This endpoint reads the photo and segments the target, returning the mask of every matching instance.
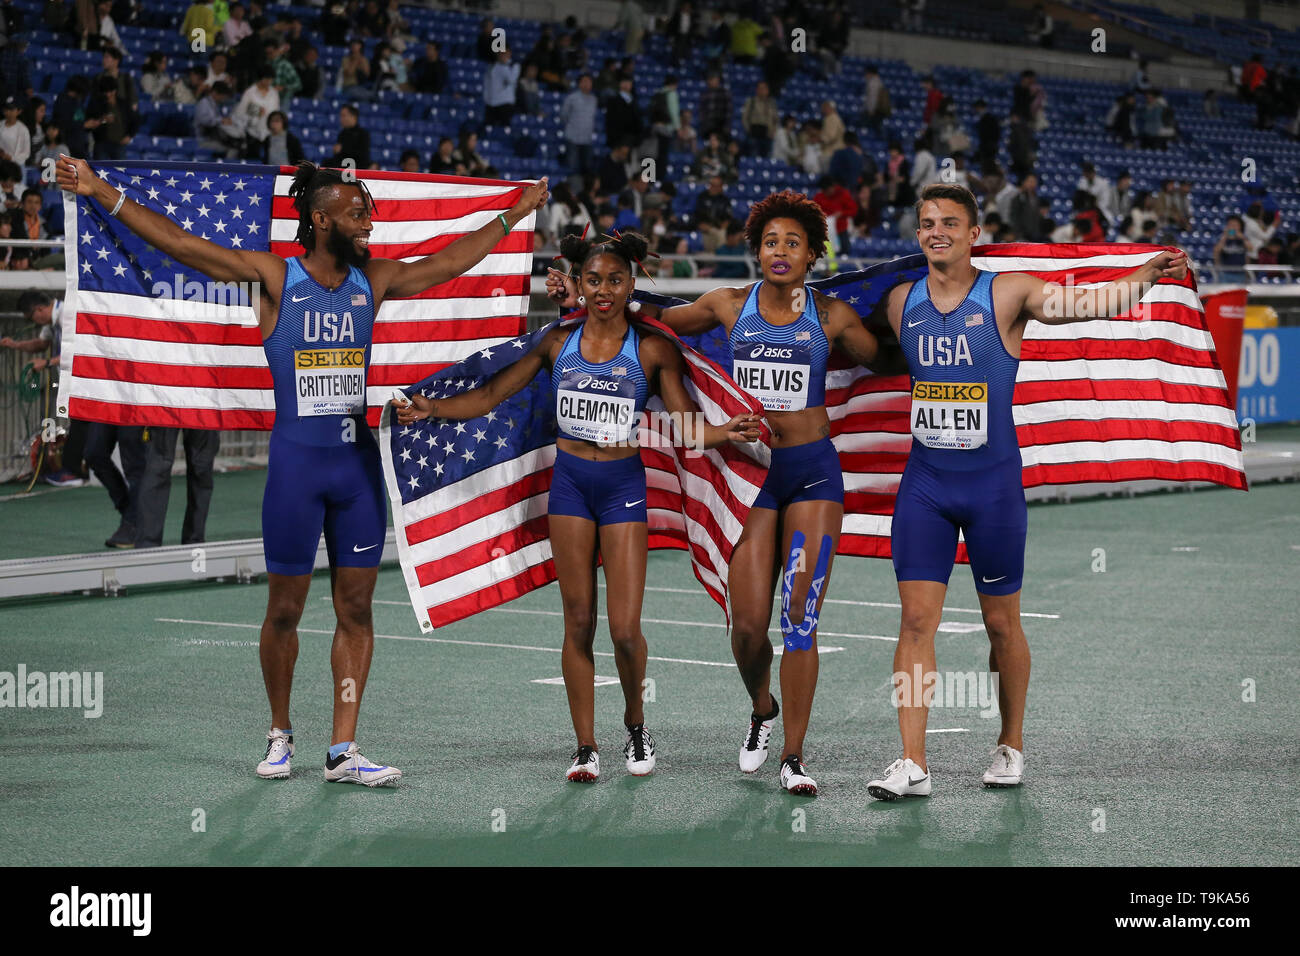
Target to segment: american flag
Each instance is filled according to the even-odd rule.
[[[1141,480],[1206,481],[1238,489],[1246,489],[1239,431],[1192,274],[1181,282],[1162,278],[1142,299],[1146,314],[1052,326],[1030,321],[1024,336],[1013,407],[1027,486]],[[825,400],[845,482],[845,514],[838,553],[889,558],[893,503],[910,448],[910,379],[906,376],[876,376],[832,351]],[[1143,264],[1162,249],[1156,246],[1116,244],[1063,245],[1016,243],[976,247],[973,266],[990,271],[1024,271],[1050,281],[1086,287],[1111,281]],[[860,271],[836,275],[807,284],[850,304],[874,331],[893,339],[882,310],[888,291],[901,282],[923,279],[929,267],[919,253]],[[720,363],[731,362],[725,331],[719,328],[684,341]],[[635,297],[663,305],[685,301],[638,291]],[[958,560],[966,561],[965,545],[959,545]]]
[[[272,383],[249,290],[218,286],[144,242],[93,200],[65,193],[67,281],[59,414],[92,421],[222,429],[270,429],[274,416]],[[367,391],[369,421],[374,426],[393,387],[406,385],[490,342],[525,329],[533,239],[533,216],[527,217],[466,275],[412,298],[385,301],[376,316]],[[127,193],[128,198],[170,218],[188,232],[228,248],[266,251],[290,258],[304,251],[294,240],[298,218],[287,193],[295,169],[275,166],[127,162],[116,165],[93,164],[96,174]],[[376,202],[370,249],[375,257],[409,260],[435,253],[515,204],[524,186],[520,183],[358,170]]]
[[[529,385],[481,418],[463,421],[433,420],[402,426],[391,420],[391,405],[383,410],[380,442],[403,574],[422,630],[439,627],[515,598],[556,579],[548,530],[547,505],[555,453],[555,402],[549,370],[544,367]],[[651,396],[638,438],[647,474],[647,516],[650,547],[687,549],[698,581],[729,616],[727,593],[728,566],[749,509],[763,483],[770,454],[763,441],[749,446],[728,445],[705,451],[685,449],[658,396]],[[654,321],[637,321],[639,333],[662,335],[683,349],[687,391],[712,424],[746,412],[762,413],[760,404],[739,389],[716,364],[684,346],[671,331]],[[496,342],[402,391],[437,399],[475,388],[535,348],[556,322],[535,332]],[[567,318],[561,324],[568,328],[582,319]]]

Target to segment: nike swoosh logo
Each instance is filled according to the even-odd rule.
[[[354,553],[360,553],[372,549],[378,546],[376,543],[376,545],[372,545],[365,548],[361,548],[354,545]]]
[[[625,508],[629,508],[633,507],[638,504],[642,503],[646,499],[640,499],[633,502],[625,502],[624,504]]]
[[[910,328],[923,323],[927,320],[922,319],[917,322],[908,322],[906,327]]]
[[[915,780],[909,777],[908,781],[910,786],[915,786],[929,778],[927,775]]]
[[[808,484],[804,485],[803,488],[806,489],[825,482],[830,479],[821,479],[821,480]]]
[[[309,296],[298,297],[296,296],[291,296],[292,302],[297,303],[303,301],[311,297]]]
[[[742,334],[746,337],[751,337],[759,333],[750,331],[743,331]]]
[[[983,583],[994,583],[1001,580],[1005,579],[1007,575],[1003,575],[996,578],[991,579],[986,577],[982,577]]]

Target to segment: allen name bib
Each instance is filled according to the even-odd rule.
[[[300,349],[294,352],[294,383],[299,417],[365,414],[365,350],[361,348]]]
[[[760,342],[740,342],[733,348],[733,375],[737,384],[760,401],[766,411],[799,411],[807,407],[812,359],[812,349],[807,343],[775,344]]]
[[[936,449],[969,450],[984,446],[988,440],[988,387],[985,383],[926,382],[917,380],[912,389],[911,416],[911,432],[914,438],[927,447]]]
[[[556,415],[560,433],[577,439],[607,445],[625,442],[635,435],[637,424],[635,381],[623,376],[601,376],[576,369],[564,373],[558,385]]]

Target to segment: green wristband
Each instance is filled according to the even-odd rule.
[[[502,225],[506,235],[508,235],[511,229],[506,220],[503,214],[499,213],[497,217],[500,221]]]

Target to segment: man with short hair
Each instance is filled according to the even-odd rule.
[[[578,87],[565,98],[561,106],[560,117],[566,149],[566,162],[571,171],[585,174],[593,171],[593,145],[595,137],[595,120],[599,102],[593,92],[594,81],[590,73],[584,73],[579,78]]]
[[[934,645],[960,533],[964,536],[990,648],[990,670],[997,674],[1002,730],[983,784],[991,788],[1020,786],[1024,767],[1023,721],[1031,661],[1019,614],[1027,523],[1020,450],[1011,406],[1024,331],[1030,318],[1051,326],[1127,314],[1151,284],[1163,277],[1182,279],[1187,275],[1187,257],[1181,252],[1160,251],[1141,266],[1104,285],[1064,287],[1023,272],[978,271],[971,262],[971,248],[980,233],[977,204],[969,189],[938,183],[924,189],[917,204],[917,238],[928,265],[927,277],[897,285],[887,296],[887,318],[900,343],[912,376],[912,445],[897,492],[892,525],[891,549],[901,602],[901,628],[893,666],[903,756],[867,786],[870,795],[883,800],[929,795],[933,786],[924,755],[928,711],[921,678],[909,693],[903,678],[936,673]]]

